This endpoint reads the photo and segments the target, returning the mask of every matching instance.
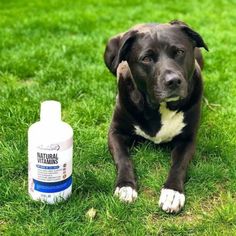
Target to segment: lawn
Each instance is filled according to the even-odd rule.
[[[207,0],[203,1],[145,1],[137,0],[129,1],[87,0],[71,1],[54,1],[0,0],[0,7],[0,182],[0,235],[142,235],[236,235],[236,77],[236,1]],[[128,205],[119,202],[113,195],[115,172],[113,162],[107,148],[107,133],[113,110],[116,93],[116,80],[107,70],[103,61],[103,52],[108,38],[127,29],[135,24],[143,22],[167,22],[173,19],[180,19],[186,22],[202,35],[209,48],[210,52],[204,52],[205,62],[204,77],[205,87],[200,130],[199,130],[197,151],[189,170],[186,185],[186,204],[184,209],[179,215],[169,215],[161,211],[157,204],[161,188],[170,167],[170,155],[168,151],[155,146],[148,142],[136,148],[132,153],[138,176],[139,198],[134,204]],[[73,194],[68,201],[53,206],[31,201],[27,193],[27,128],[39,118],[39,104],[46,99],[54,99],[62,102],[63,112],[63,119],[74,128]],[[86,212],[92,208],[96,208],[96,216],[92,219],[86,218]]]

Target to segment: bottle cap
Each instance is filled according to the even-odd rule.
[[[50,122],[61,121],[61,106],[60,102],[55,101],[51,100],[49,100],[41,103],[40,115],[40,119],[41,121]]]

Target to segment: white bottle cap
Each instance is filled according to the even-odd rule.
[[[52,122],[61,121],[61,106],[60,102],[55,101],[51,100],[49,100],[41,103],[40,118],[41,121],[48,122]]]

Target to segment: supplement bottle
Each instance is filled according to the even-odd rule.
[[[72,190],[72,165],[73,143],[73,131],[70,125],[61,120],[61,104],[56,101],[46,101],[41,104],[40,121],[31,125],[28,131],[28,190],[32,199],[46,202],[52,204],[59,201],[67,199],[70,195]]]

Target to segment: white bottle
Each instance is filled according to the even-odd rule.
[[[73,131],[71,126],[61,120],[61,104],[56,101],[46,101],[41,104],[40,121],[31,125],[28,131],[28,176],[29,180],[28,185],[28,190],[31,197],[35,200],[43,201],[51,204],[67,198],[70,196],[72,189],[72,165],[73,143]]]

